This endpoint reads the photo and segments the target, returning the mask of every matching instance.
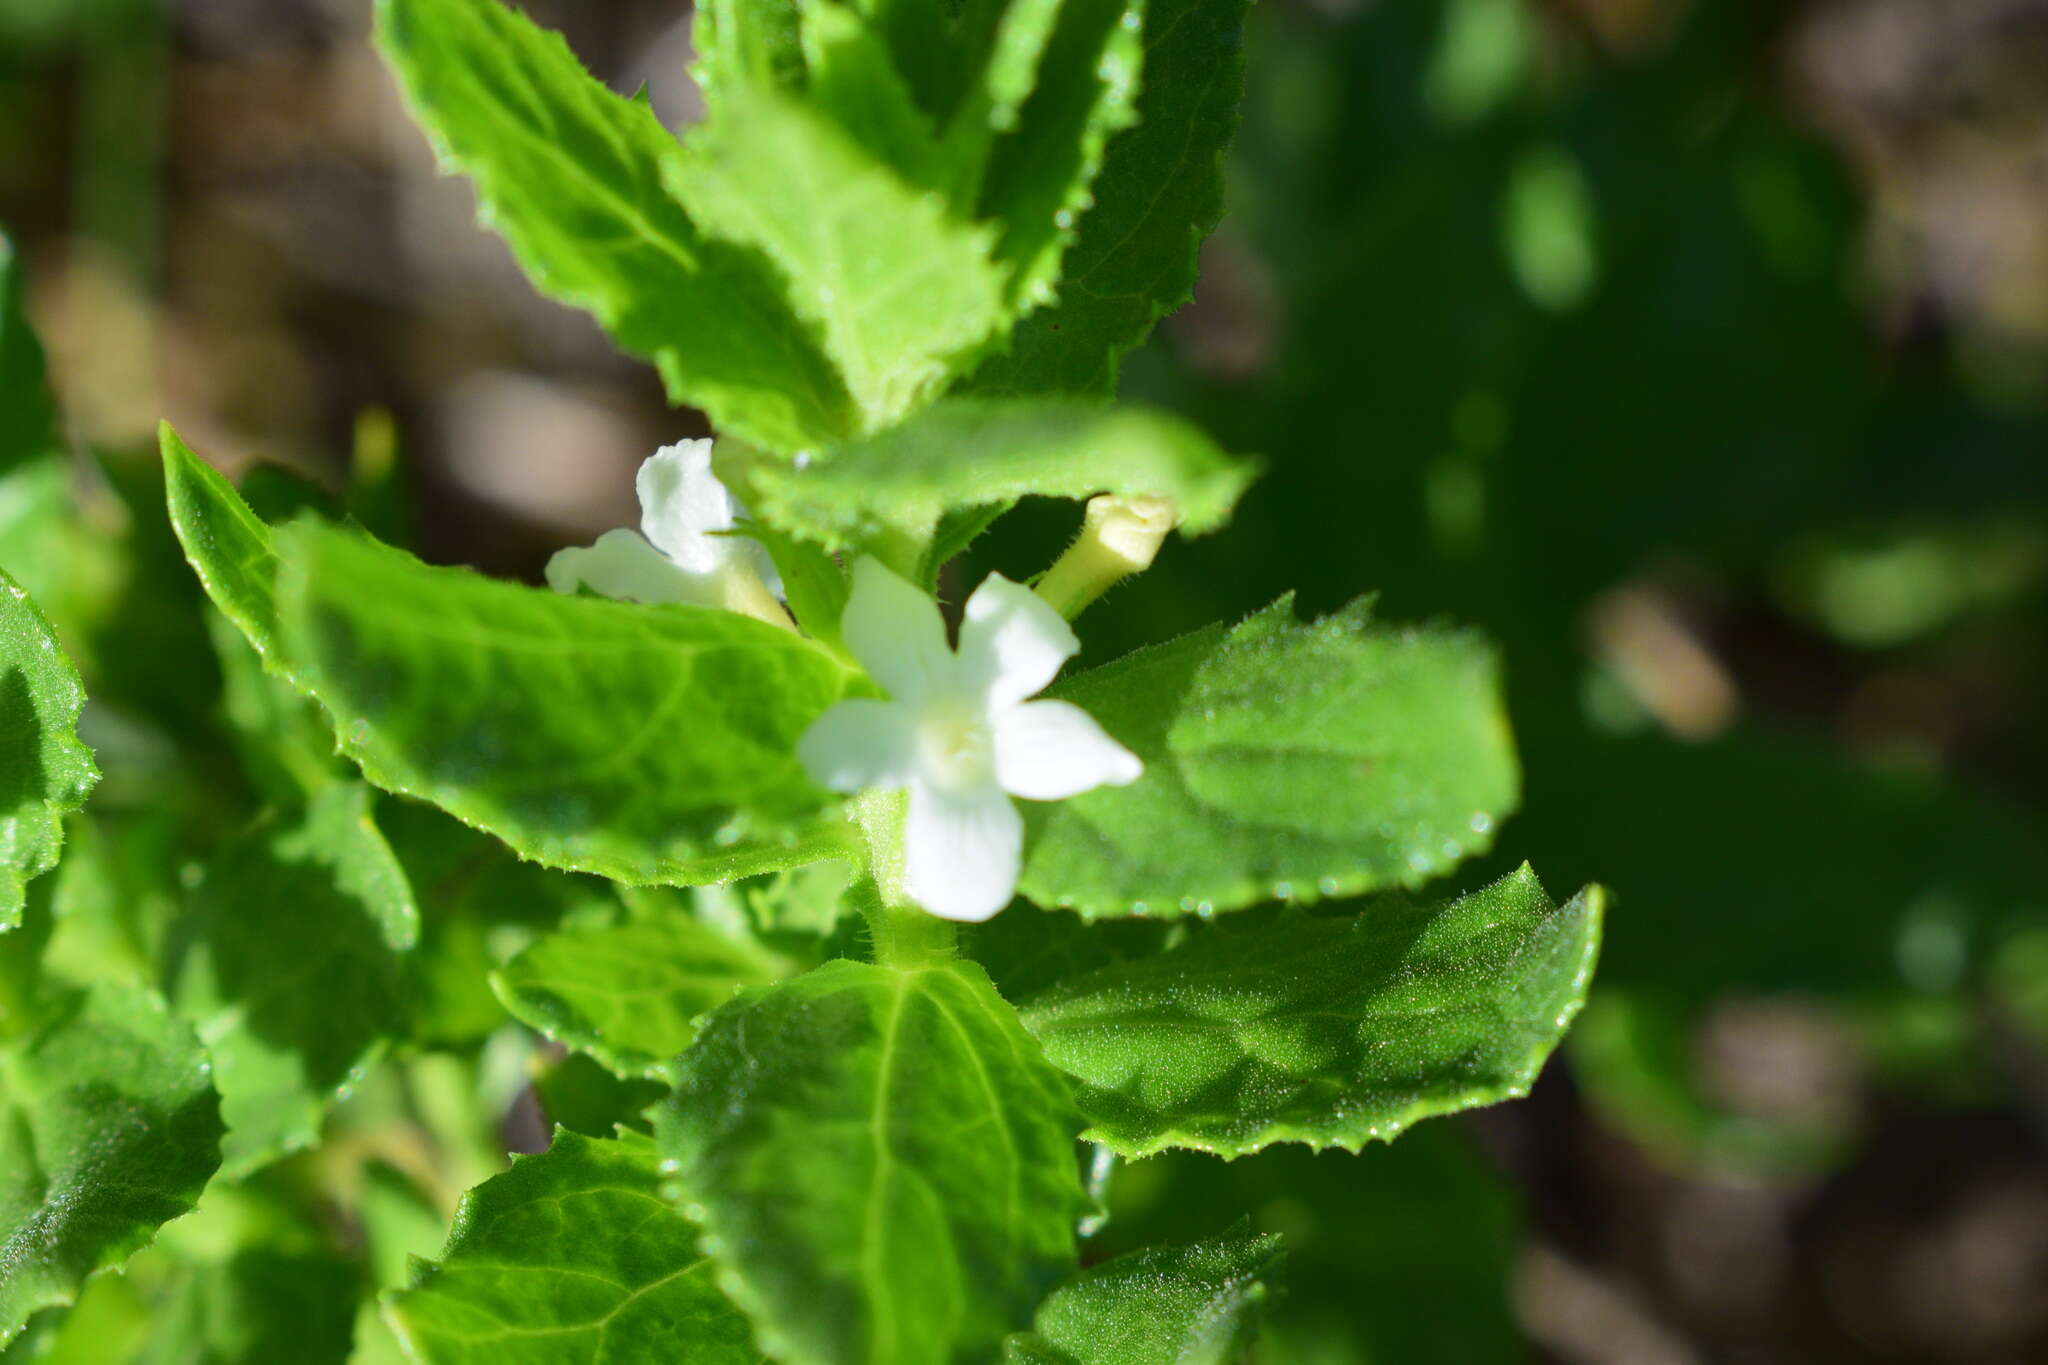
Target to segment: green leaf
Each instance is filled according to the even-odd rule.
[[[732,1280],[727,1289],[754,1321],[765,1350],[788,1365],[916,1365],[987,1360],[1055,1280],[1073,1268],[1076,1219],[1084,1212],[1067,1090],[978,968],[962,962],[908,970],[840,960],[782,984],[744,994],[712,1015],[679,1065],[678,1090],[656,1121],[659,1139]]]
[[[1285,1233],[1285,1288],[1262,1305],[1257,1354],[1264,1365],[1465,1365],[1526,1360],[1529,1352],[1508,1304],[1511,1271],[1527,1245],[1515,1188],[1460,1124],[1426,1124],[1362,1155],[1290,1145],[1269,1149],[1255,1158],[1224,1161],[1204,1153],[1170,1152],[1116,1168],[1108,1187],[1109,1220],[1090,1248],[1107,1257],[1127,1248],[1204,1238],[1224,1210],[1252,1210],[1259,1231]]]
[[[744,909],[748,929],[765,942],[779,947],[786,943],[823,943],[836,933],[849,912],[848,891],[857,874],[854,867],[843,861],[817,863],[741,883],[734,889]],[[709,893],[699,890],[700,899]]]
[[[1178,1145],[1235,1157],[1284,1140],[1357,1151],[1369,1139],[1389,1140],[1417,1120],[1522,1096],[1584,1002],[1598,950],[1605,894],[1590,887],[1561,908],[1552,904],[1527,866],[1494,885],[1445,905],[1424,908],[1395,897],[1369,903],[1356,916],[1314,915],[1294,907],[1244,930],[1218,925],[1165,954],[1096,970],[1026,1001],[1023,1016],[1052,1062],[1079,1080],[1078,1098],[1093,1124],[1087,1136],[1131,1157]]]
[[[365,1267],[374,1285],[395,1290],[409,1282],[412,1263],[437,1251],[447,1240],[447,1219],[419,1180],[381,1159],[371,1159],[360,1168],[362,1181],[353,1212],[360,1224]]]
[[[539,939],[491,976],[493,988],[513,1016],[550,1039],[589,1054],[623,1077],[661,1077],[694,1036],[696,1021],[732,996],[740,986],[770,983],[787,974],[787,964],[764,948],[726,935],[671,906],[665,912],[604,927],[567,928]]]
[[[121,1261],[148,1242],[160,1225],[189,1211],[219,1162],[220,1117],[206,1054],[188,1029],[151,993],[103,984],[60,1003],[37,1030],[0,1048],[0,1346],[13,1337],[36,1310],[72,1302],[86,1276]]]
[[[85,1282],[72,1307],[47,1309],[37,1314],[0,1354],[0,1365],[100,1365],[108,1361],[131,1361],[148,1342],[150,1306],[141,1291],[123,1275],[99,1275]]]
[[[821,333],[859,413],[856,436],[894,425],[974,362],[1009,317],[1003,297],[1004,273],[990,258],[991,231],[953,218],[939,197],[915,188],[855,142],[834,122],[805,104],[762,90],[728,92],[718,117],[696,128],[668,169],[667,181],[705,231],[761,252],[783,273],[793,308]]]
[[[598,878],[560,872],[521,859],[502,841],[464,825],[428,804],[393,798],[382,803],[377,822],[405,870],[422,915],[421,941],[412,954],[410,1028],[415,1042],[459,1050],[478,1043],[505,1024],[505,1010],[490,987],[489,974],[540,936],[566,922],[607,921],[619,911],[615,888]]]
[[[271,529],[254,514],[225,478],[190,450],[166,422],[159,429],[169,517],[187,558],[213,604],[239,628],[270,669],[288,670],[288,664],[277,656],[275,584],[277,561]]]
[[[675,400],[705,409],[720,429],[786,452],[857,430],[859,421],[838,374],[784,297],[783,287],[749,241],[721,242],[706,236],[662,185],[661,163],[676,144],[646,104],[613,94],[586,72],[559,35],[541,29],[496,0],[378,0],[377,41],[446,167],[475,179],[485,221],[500,231],[540,290],[591,312],[620,345],[657,363]]]
[[[714,1264],[697,1250],[698,1231],[664,1199],[654,1144],[636,1133],[601,1141],[558,1129],[546,1154],[516,1158],[511,1169],[465,1194],[440,1264],[422,1263],[412,1287],[386,1298],[386,1315],[413,1358],[424,1365],[606,1365],[630,1361],[688,1361],[692,1365],[760,1365],[745,1320],[718,1291]]]
[[[1258,1236],[1243,1224],[1223,1236],[1186,1247],[1150,1248],[1129,1253],[1089,1270],[1053,1292],[1038,1309],[1032,1331],[1009,1339],[1003,1356],[1008,1365],[1228,1365],[1239,1360],[1253,1333],[1277,1266],[1280,1238],[1273,1235]]]
[[[830,3],[809,5],[802,9],[802,39],[808,75],[804,102],[829,114],[856,143],[891,167],[909,184],[947,190],[948,166],[930,117],[922,110],[895,67],[887,45],[866,16],[851,6]]]
[[[418,939],[419,917],[403,870],[371,820],[371,793],[359,783],[341,783],[315,794],[301,818],[271,819],[225,845],[207,866],[196,891],[172,975],[172,1001],[212,1051],[227,1131],[222,1169],[234,1177],[317,1142],[326,1112],[404,1023],[406,957]]]
[[[829,554],[815,545],[795,538],[763,522],[751,521],[746,525],[746,538],[756,541],[768,552],[781,580],[791,613],[805,633],[843,655],[840,626],[850,589],[847,578]]]
[[[188,856],[179,812],[152,808],[129,811],[98,809],[71,823],[62,862],[49,887],[48,942],[42,950],[38,973],[44,980],[80,987],[108,980],[155,988],[162,982],[163,946],[170,928],[182,912],[185,892],[176,879]]]
[[[970,125],[984,142],[992,142],[995,134],[1017,127],[1019,110],[1040,81],[1047,48],[1064,10],[1065,0],[996,0],[980,7],[987,17],[982,27],[987,30],[987,59],[982,71],[979,90],[967,98],[974,101],[955,113],[949,136],[958,137],[965,131],[961,125]]]
[[[1133,124],[1141,61],[1140,21],[1145,0],[1063,0],[1055,25],[1035,65],[1036,86],[1017,112],[990,109],[990,125],[1004,129],[991,150],[978,215],[1003,225],[995,256],[1012,271],[1009,296],[1029,307],[1051,302],[1063,255],[1077,236],[1074,225],[1091,203],[1092,186],[1111,135]],[[1010,7],[1035,22],[1034,5],[1022,4]],[[991,70],[999,82],[1015,78],[1012,72]],[[1006,45],[995,55],[1008,61],[1014,55]],[[1006,12],[1002,38],[1014,34]]]
[[[622,1128],[651,1134],[650,1110],[669,1092],[665,1083],[635,1078],[622,1078],[583,1052],[568,1052],[535,1073],[532,1082],[534,1095],[549,1123],[592,1137],[611,1138]]]
[[[0,232],[0,474],[58,447],[56,415],[46,383],[44,354],[24,312],[21,263],[5,232]]]
[[[427,800],[546,865],[638,883],[718,881],[843,853],[838,822],[796,824],[827,800],[793,756],[797,737],[856,677],[823,648],[740,614],[695,607],[647,606],[556,594],[433,566],[348,531],[305,521],[280,530],[280,615],[288,654],[334,719],[342,749],[377,787]]]
[[[0,568],[14,575],[54,619],[80,621],[98,617],[112,591],[108,581],[118,576],[109,563],[114,557],[103,533],[95,536],[83,526],[73,495],[72,467],[68,460],[54,455],[26,460],[0,472]]]
[[[1223,154],[1236,125],[1243,80],[1242,24],[1250,0],[1147,0],[1143,30],[1143,83],[1137,99],[1137,123],[1111,138],[1090,188],[1093,205],[1080,219],[1077,239],[1065,253],[1057,303],[1027,315],[1011,336],[1010,350],[989,360],[968,385],[981,394],[1016,395],[1064,392],[1106,395],[1114,391],[1121,356],[1146,338],[1158,320],[1191,297],[1198,247],[1220,218],[1223,205]]]
[[[221,612],[208,612],[206,623],[222,673],[221,707],[245,774],[268,800],[294,806],[306,796],[350,775],[348,766],[337,758],[331,728],[315,703],[298,693],[287,680],[267,672],[259,655],[244,636]]]
[[[238,1185],[217,1181],[209,1186],[199,1209],[165,1226],[152,1244],[124,1262],[117,1275],[97,1275],[86,1283],[72,1308],[44,1311],[0,1358],[9,1365],[259,1365],[342,1365],[352,1357],[352,1328],[361,1298],[362,1268],[351,1254],[337,1250],[332,1208],[309,1182],[300,1190],[273,1183]],[[446,1220],[434,1214],[428,1247],[438,1246]]]
[[[1112,963],[1154,955],[1186,933],[1184,923],[1149,917],[1133,917],[1087,922],[1068,912],[1041,909],[1027,901],[1020,901],[984,923],[963,925],[960,931],[961,951],[984,966],[1004,1000],[1021,1001],[1063,981]]]
[[[920,108],[942,125],[960,113],[983,66],[996,24],[1005,7],[1003,0],[864,0],[859,7],[886,42],[892,64],[911,89]]]
[[[702,92],[708,109],[718,108],[728,87],[762,86],[796,92],[803,88],[806,76],[802,34],[803,12],[796,5],[770,0],[706,0],[695,6],[692,44],[697,57],[690,73]]]
[[[1214,626],[1056,684],[1049,694],[1079,704],[1146,763],[1145,776],[1129,787],[1100,789],[1065,802],[1026,808],[1032,832],[1020,889],[1039,904],[1071,907],[1086,915],[1238,909],[1268,898],[1308,900],[1420,883],[1488,847],[1492,831],[1516,803],[1519,777],[1491,648],[1474,634],[1446,629],[1373,627],[1366,600],[1315,623],[1299,622],[1286,598],[1233,629]]]
[[[990,222],[996,233],[994,257],[1005,275],[1006,298],[1014,311],[1045,302],[1111,132],[1131,122],[1140,51],[1137,0],[1043,0],[940,6],[928,0],[894,0],[863,8],[817,4],[803,10],[803,44],[809,69],[805,100],[828,111],[855,140],[913,184],[939,190],[960,215]]]
[[[154,463],[111,455],[104,459],[36,461],[14,473],[32,479],[46,472],[57,501],[40,548],[33,531],[19,575],[58,628],[97,702],[120,719],[148,721],[173,736],[191,737],[210,727],[219,686],[218,672],[205,636],[200,587],[183,568],[181,551],[167,517],[163,480]],[[131,747],[121,775],[130,794],[151,768],[166,785],[174,780],[162,749],[154,759]],[[37,562],[38,548],[53,556],[52,562]]]
[[[51,627],[26,592],[0,569],[0,933],[19,926],[27,882],[55,866],[63,844],[63,815],[80,809],[99,777],[91,752],[75,735],[85,696],[76,671],[59,646]]]
[[[291,1361],[295,1365],[340,1365],[349,1360],[357,1291],[356,1268],[329,1254],[259,1247],[240,1250],[222,1262],[195,1266],[174,1285],[168,1298],[151,1313],[151,1337],[131,1365],[187,1365],[191,1362],[236,1361]]]
[[[965,508],[950,512],[940,518],[918,578],[927,585],[936,585],[939,575],[948,563],[964,552],[1015,504],[999,502]]]
[[[1083,498],[1098,493],[1168,495],[1182,508],[1182,530],[1197,535],[1220,526],[1258,468],[1254,461],[1228,456],[1197,428],[1170,413],[1136,406],[1107,407],[1082,401],[1009,402],[948,398],[879,436],[825,452],[803,469],[761,463],[749,471],[751,505],[761,518],[835,548],[855,547],[892,527],[927,540],[947,513],[1008,504],[1025,495]]]

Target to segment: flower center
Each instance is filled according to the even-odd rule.
[[[980,708],[958,701],[948,700],[930,705],[919,724],[919,756],[928,776],[938,784],[950,787],[974,785],[988,781],[994,769],[990,729]]]

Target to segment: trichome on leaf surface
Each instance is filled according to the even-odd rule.
[[[1520,786],[1492,649],[1465,630],[1383,624],[1367,600],[1307,621],[1288,602],[1076,672],[1090,604],[1179,534],[1219,532],[1258,467],[1172,415],[1110,400],[1119,359],[1190,292],[1198,243],[1215,223],[1240,74],[1244,0],[1033,0],[962,5],[706,0],[695,20],[705,118],[679,138],[586,73],[563,40],[496,0],[379,0],[375,40],[447,170],[463,175],[539,290],[587,310],[718,433],[653,454],[640,477],[641,523],[559,555],[542,588],[427,564],[303,493],[236,488],[165,426],[162,490],[115,488],[139,523],[169,526],[206,599],[182,594],[190,657],[122,657],[92,557],[127,555],[136,578],[169,571],[159,537],[96,547],[64,497],[50,501],[50,538],[0,585],[0,1340],[59,1345],[117,1322],[167,1359],[209,1332],[300,1360],[945,1362],[1141,1365],[1237,1359],[1281,1279],[1285,1246],[1220,1208],[1208,1239],[1101,1260],[1089,1250],[1117,1164],[1176,1147],[1243,1158],[1279,1142],[1356,1152],[1419,1121],[1523,1094],[1584,999],[1601,935],[1597,887],[1555,903],[1527,868],[1465,894],[1422,889],[1490,848]],[[219,695],[164,724],[214,795],[198,805],[153,799],[162,774],[105,726],[105,791],[78,731],[84,696],[125,713],[155,667],[218,678]],[[63,480],[37,352],[1,257],[0,379],[8,481]],[[1034,581],[952,582],[953,557],[1024,497],[1072,502],[1078,538]],[[552,1145],[503,1169],[498,1119],[522,1090],[556,1125]],[[940,601],[965,601],[951,640]]]

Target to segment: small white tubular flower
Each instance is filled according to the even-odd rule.
[[[1010,797],[1057,801],[1103,785],[1126,785],[1141,776],[1144,766],[1081,709],[1066,702],[1028,699],[1048,685],[1079,644],[1067,622],[1031,591],[994,573],[968,599],[957,653],[948,648],[937,602],[870,557],[857,562],[841,628],[845,644],[891,698],[843,700],[820,717],[800,739],[798,755],[814,779],[833,790],[909,789],[904,868],[904,894],[931,913],[957,921],[984,921],[1003,909],[1014,893],[1021,866],[1023,822]]]
[[[751,611],[767,594],[780,594],[780,583],[767,553],[753,541],[721,534],[734,529],[742,510],[711,470],[711,440],[686,440],[662,449],[642,464],[635,481],[642,512],[640,532],[623,529],[606,532],[590,547],[565,549],[553,556],[546,569],[547,584],[558,592],[573,593],[584,586],[605,597],[647,603],[684,603]]]

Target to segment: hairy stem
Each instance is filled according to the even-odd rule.
[[[886,966],[913,967],[951,959],[957,952],[957,930],[953,924],[928,913],[910,901],[903,891],[903,845],[907,797],[904,792],[865,792],[851,803],[851,815],[862,834],[868,858],[868,876],[851,891],[868,922],[876,962]]]

